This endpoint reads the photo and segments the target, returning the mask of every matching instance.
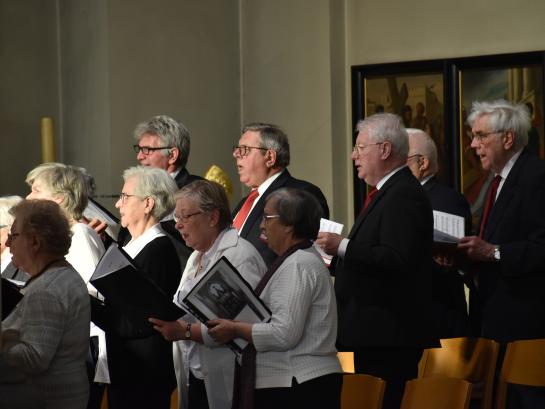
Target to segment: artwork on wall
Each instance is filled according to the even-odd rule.
[[[464,194],[470,203],[475,220],[479,218],[482,201],[491,178],[481,167],[479,159],[470,147],[470,130],[466,121],[473,101],[505,99],[511,102],[526,104],[532,116],[532,128],[529,134],[528,147],[545,159],[544,100],[544,51],[526,53],[384,64],[352,66],[352,87],[353,123],[355,128],[357,121],[378,112],[391,112],[399,115],[407,127],[423,129],[433,138],[438,147],[440,170],[439,178],[445,183],[456,188]],[[366,194],[366,189],[354,172],[354,206],[357,213]]]

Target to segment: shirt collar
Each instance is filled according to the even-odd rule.
[[[380,190],[383,185],[396,173],[400,170],[408,166],[405,164],[393,170],[389,173],[384,176],[377,184],[376,186],[377,190]]]

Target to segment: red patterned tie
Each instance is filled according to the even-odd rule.
[[[487,195],[480,226],[479,237],[481,238],[483,237],[488,218],[495,201],[498,188],[499,184],[502,179],[500,175],[496,175],[490,185]]]
[[[374,198],[378,192],[378,190],[376,187],[372,187],[374,188],[370,189],[365,199],[363,207],[361,211],[362,214],[367,208]]]
[[[253,189],[248,196],[245,201],[243,205],[236,216],[233,222],[233,226],[240,232],[241,229],[251,209],[254,202],[259,195],[258,189]]]

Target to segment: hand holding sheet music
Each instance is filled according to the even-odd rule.
[[[221,257],[209,270],[181,302],[181,306],[189,311],[204,324],[211,320],[220,318],[252,323],[267,322],[272,318],[270,311],[261,300],[254,293],[251,287],[225,257]],[[241,352],[248,342],[240,338],[235,338],[231,346],[236,352]]]

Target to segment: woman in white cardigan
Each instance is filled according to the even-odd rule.
[[[213,264],[224,255],[251,286],[255,287],[265,272],[266,267],[259,253],[249,242],[239,237],[236,230],[230,227],[232,221],[227,198],[223,187],[213,181],[199,180],[184,187],[175,195],[176,201],[175,217],[176,225],[187,245],[195,250],[188,260],[178,289],[174,297],[174,302],[181,306],[181,301],[190,290],[195,286]],[[174,341],[174,357],[178,384],[180,408],[187,407],[191,409],[207,408],[216,409],[230,409],[232,402],[235,355],[227,346],[216,343],[208,334],[208,328],[193,316],[188,314],[176,321],[167,322],[156,319],[150,319],[156,330],[160,331],[167,340]]]

